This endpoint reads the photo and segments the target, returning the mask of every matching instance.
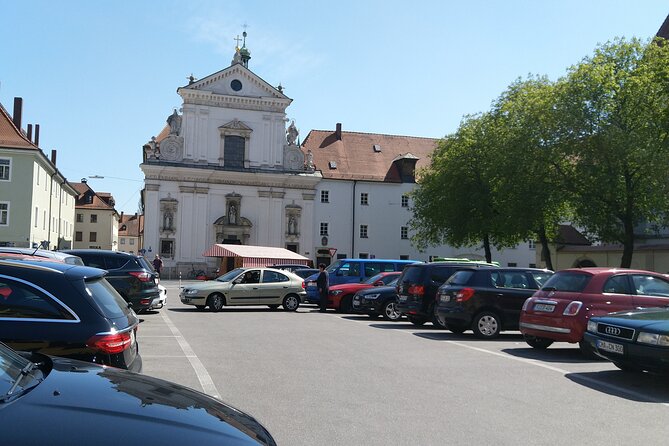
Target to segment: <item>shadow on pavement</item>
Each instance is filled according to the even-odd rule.
[[[473,334],[469,333],[458,334],[450,332],[446,330],[436,329],[436,328],[431,332],[419,332],[414,334],[417,336],[438,341],[464,341],[487,342],[515,342],[522,341],[522,335],[513,333],[502,333],[497,338],[491,339],[477,339]]]
[[[546,362],[565,363],[599,363],[606,361],[596,357],[587,357],[577,348],[549,348],[545,350],[536,349],[529,347],[503,349],[502,352],[517,357],[528,359],[538,360]]]
[[[629,373],[616,370],[610,371],[578,373],[571,373],[564,376],[575,383],[594,390],[610,395],[637,402],[658,403],[669,403],[669,382],[663,377],[647,373]]]

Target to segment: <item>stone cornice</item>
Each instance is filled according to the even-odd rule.
[[[285,113],[285,109],[289,106],[291,101],[287,99],[264,97],[229,96],[205,91],[182,89],[178,92],[182,97],[185,104],[203,105],[208,106],[252,110],[267,111]]]

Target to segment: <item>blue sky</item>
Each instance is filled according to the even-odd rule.
[[[655,34],[669,12],[669,2],[656,0],[566,0],[368,1],[190,1],[30,1],[0,0],[0,101],[11,114],[14,96],[24,97],[23,124],[40,123],[40,145],[46,154],[58,149],[58,167],[71,182],[96,174],[106,178],[88,180],[93,189],[114,194],[119,212],[136,213],[143,183],[141,146],[161,130],[168,115],[181,104],[176,88],[186,84],[189,73],[201,79],[228,66],[234,53],[235,39],[247,27],[251,70],[275,87],[280,83],[293,101],[287,117],[296,121],[302,140],[311,129],[329,130],[341,121],[343,130],[440,138],[456,129],[463,115],[488,110],[490,103],[515,79],[533,73],[557,79],[600,44],[620,36],[647,39]]]

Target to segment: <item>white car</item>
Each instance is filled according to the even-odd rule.
[[[166,303],[167,297],[167,289],[163,286],[159,284],[158,283],[158,288],[160,292],[159,296],[153,299],[153,300],[150,306],[147,310],[150,310],[159,309],[163,308]]]
[[[273,309],[281,305],[288,311],[296,311],[300,304],[306,296],[302,278],[288,271],[271,268],[237,268],[221,276],[214,280],[185,285],[180,294],[181,303],[192,305],[201,310],[208,306],[211,311],[219,311],[226,305],[234,306],[241,305],[266,305]]]

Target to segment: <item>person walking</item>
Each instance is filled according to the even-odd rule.
[[[153,263],[153,266],[157,273],[160,275],[163,264],[163,262],[161,258],[156,254],[154,259],[152,263]]]
[[[320,312],[326,312],[328,300],[328,275],[325,269],[325,264],[322,262],[319,266],[320,272],[316,281],[318,291],[320,300],[319,301]]]

